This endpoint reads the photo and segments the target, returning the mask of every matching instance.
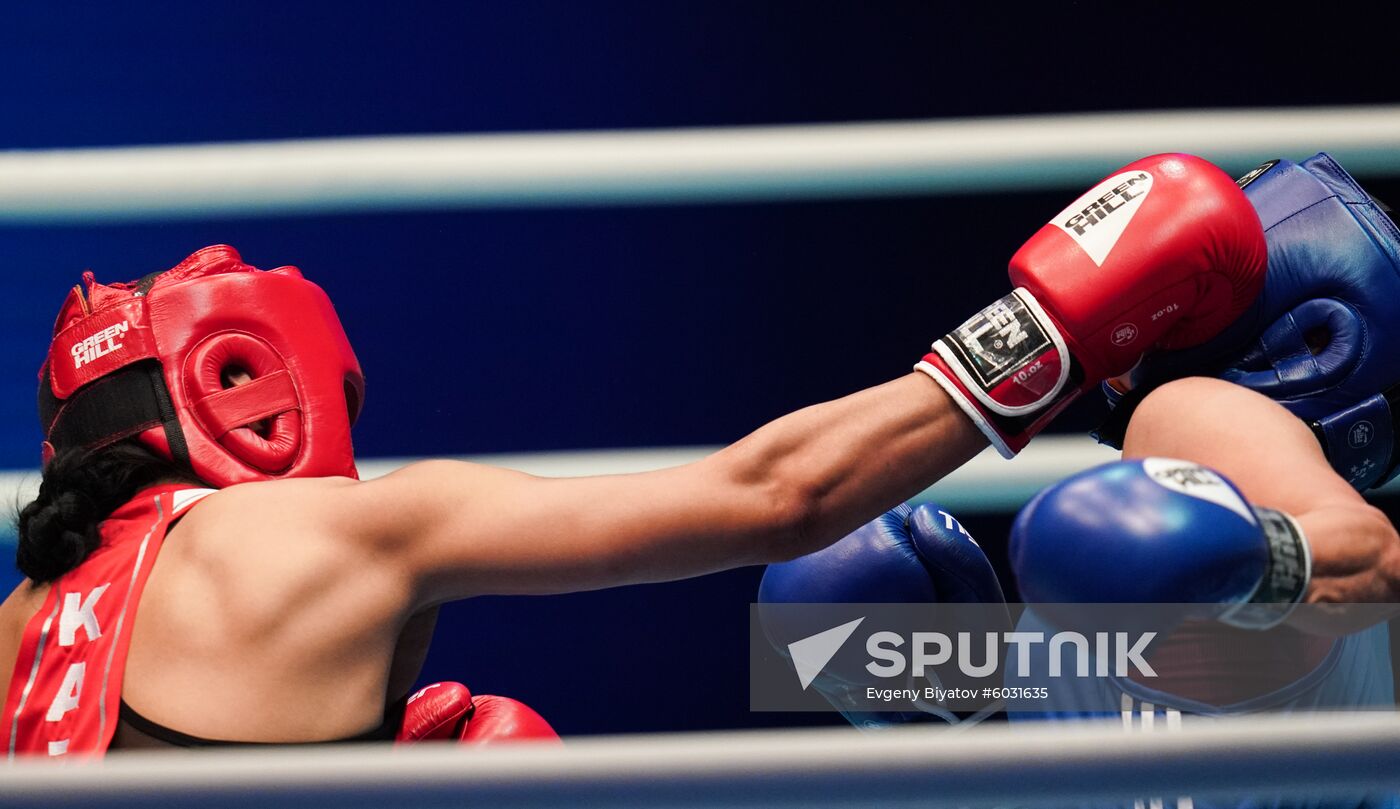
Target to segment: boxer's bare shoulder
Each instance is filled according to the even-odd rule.
[[[360,591],[366,609],[390,608],[367,603],[383,592],[386,600],[402,598],[402,591],[384,592],[392,588],[390,566],[374,565],[373,551],[363,541],[365,532],[352,530],[345,519],[337,515],[349,491],[361,485],[349,478],[302,478],[242,484],[218,491],[200,501],[171,528],[146,591],[146,599],[205,593],[204,602],[236,612],[245,630],[255,632],[264,620],[270,625],[282,625],[308,613],[331,592],[343,588]]]

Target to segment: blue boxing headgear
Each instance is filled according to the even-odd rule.
[[[1188,375],[1215,375],[1268,396],[1311,425],[1334,469],[1359,490],[1379,486],[1400,472],[1397,420],[1400,415],[1400,230],[1384,209],[1329,155],[1321,153],[1301,163],[1279,160],[1264,164],[1239,180],[1265,228],[1268,252],[1265,288],[1251,310],[1225,333],[1200,349],[1151,357],[1133,373],[1128,385],[1134,390],[1100,431],[1105,440],[1119,439],[1132,405],[1159,383]],[[1110,391],[1111,401],[1122,394]]]

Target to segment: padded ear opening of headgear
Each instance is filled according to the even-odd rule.
[[[1303,302],[1268,327],[1256,343],[1234,366],[1221,374],[1222,378],[1245,386],[1276,399],[1314,394],[1338,384],[1355,368],[1360,359],[1364,330],[1358,314],[1346,304],[1338,300],[1322,298]]]
[[[183,381],[195,420],[204,431],[240,461],[264,473],[275,474],[292,466],[303,446],[303,414],[294,383],[283,359],[269,344],[248,334],[227,332],[214,335],[201,342],[188,356],[183,371]],[[228,387],[229,375],[240,370],[251,378],[247,383]],[[264,421],[265,428],[255,429],[252,425]]]

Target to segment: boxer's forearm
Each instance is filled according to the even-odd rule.
[[[923,374],[914,373],[833,401],[805,408],[771,422],[714,456],[743,487],[768,487],[799,502],[802,516],[799,532],[778,553],[783,556],[803,554],[820,549],[865,523],[870,517],[912,497],[986,448],[987,440],[934,382]]]

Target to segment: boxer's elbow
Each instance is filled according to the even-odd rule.
[[[822,486],[789,465],[768,463],[748,453],[723,451],[714,457],[730,496],[726,498],[733,505],[735,517],[751,551],[750,563],[764,564],[796,558],[819,549],[831,541],[822,542],[820,528],[824,497]]]
[[[813,490],[799,487],[775,492],[770,517],[772,521],[763,550],[763,556],[759,561],[766,564],[787,561],[812,553],[828,545],[835,537],[823,539],[823,533],[820,529],[821,497]]]
[[[801,479],[775,477],[749,486],[748,497],[751,501],[755,523],[752,563],[767,564],[790,560],[816,551],[830,543],[832,538],[823,542],[821,529],[822,497],[818,488]]]

